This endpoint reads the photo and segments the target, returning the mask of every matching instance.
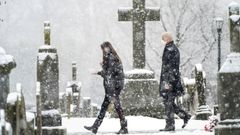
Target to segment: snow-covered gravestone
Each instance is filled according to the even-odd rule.
[[[42,100],[42,110],[45,110],[58,109],[59,105],[59,65],[58,60],[57,49],[51,46],[50,43],[50,23],[48,22],[44,22],[44,42],[45,44],[39,48],[38,52],[37,65],[37,81],[40,82],[40,88],[41,92],[40,92]]]
[[[8,93],[10,94],[7,97],[7,101],[5,113],[6,115],[6,121],[10,123],[12,127],[13,135],[27,135],[27,126],[26,115],[25,104],[24,97],[21,90],[21,86],[17,85],[17,92]]]
[[[232,2],[229,6],[229,16],[230,37],[231,45],[230,47],[231,53],[228,55],[226,60],[218,73],[218,82],[217,86],[218,90],[218,98],[220,117],[221,121],[217,127],[215,129],[215,135],[239,135],[240,133],[240,99],[240,44],[240,23],[239,8],[239,4],[234,2]]]
[[[37,81],[40,82],[40,90],[42,113],[42,133],[45,135],[55,134],[58,135],[62,135],[66,134],[66,130],[64,128],[60,127],[58,127],[62,125],[62,119],[60,114],[58,110],[59,108],[59,64],[58,60],[57,49],[51,46],[50,43],[50,24],[48,21],[44,22],[44,45],[40,47],[38,51],[37,64]]]
[[[97,104],[93,103],[91,105],[91,117],[97,117],[97,115],[100,110],[100,109]]]
[[[91,98],[89,97],[83,97],[83,117],[88,118],[91,116]]]
[[[189,79],[185,77],[183,80],[185,88],[187,92],[183,97],[184,101],[183,102],[185,103],[183,103],[186,110],[190,111],[191,114],[195,114],[198,106],[198,102],[197,91],[195,90],[196,88],[196,83],[195,78],[193,78]]]
[[[205,76],[206,76],[204,71],[203,70],[202,64],[196,64],[195,67],[195,77],[196,85],[195,87],[198,94],[198,108],[196,112],[196,119],[199,120],[208,120],[209,116],[211,116],[212,115],[211,110],[206,104],[205,90],[206,86]]]
[[[0,109],[5,109],[6,99],[9,92],[9,75],[12,69],[16,67],[16,64],[12,56],[11,55],[7,55],[5,51],[1,46],[0,48]]]
[[[71,103],[73,108],[72,109],[72,116],[76,116],[79,117],[80,115],[80,103],[81,97],[80,99],[81,95],[81,82],[77,81],[77,64],[78,63],[74,62],[72,64],[72,81],[70,82],[68,82],[68,86],[66,87],[71,88],[73,89],[71,89],[72,91],[72,96],[71,101],[72,99]]]
[[[155,78],[154,72],[144,69],[146,60],[145,51],[146,42],[145,41],[145,21],[160,21],[160,8],[145,8],[145,0],[133,0],[133,8],[123,9],[119,9],[118,14],[118,21],[132,21],[133,27],[133,66],[134,70],[127,72],[125,77],[126,81],[125,87],[121,97],[124,111],[125,111],[126,115],[140,115],[156,117],[161,117],[162,109],[161,100],[159,100],[159,89],[158,82]]]

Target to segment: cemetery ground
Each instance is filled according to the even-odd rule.
[[[128,119],[128,123],[129,135],[211,135],[215,134],[212,132],[208,132],[204,131],[204,126],[209,122],[205,120],[190,120],[188,125],[183,130],[181,127],[183,123],[184,122],[180,119],[176,119],[176,130],[173,132],[161,132],[158,130],[164,128],[165,124],[165,120],[163,119],[157,119],[148,117],[138,116],[128,116],[127,119]],[[91,133],[84,129],[83,126],[86,125],[90,125],[94,122],[95,118],[73,118],[67,119],[69,118],[63,118],[63,126],[66,126],[68,135],[90,135]],[[111,118],[105,118],[102,125],[99,129],[98,135],[103,135],[107,134],[108,135],[112,135],[120,129],[119,119]]]

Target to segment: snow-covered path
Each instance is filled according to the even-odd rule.
[[[128,121],[129,135],[211,135],[215,134],[210,132],[206,132],[203,130],[205,123],[206,125],[207,121],[191,120],[185,129],[181,129],[183,122],[182,120],[176,120],[176,131],[174,132],[158,132],[159,129],[164,128],[165,124],[165,120],[160,119],[162,120],[147,117],[137,116],[131,116],[127,117]],[[63,118],[63,126],[68,128],[67,129],[68,135],[90,135],[91,133],[87,131],[83,128],[84,125],[88,125],[86,126],[92,125],[95,119],[93,118],[70,118],[72,119]],[[99,133],[97,134],[105,134],[109,135],[113,134],[119,130],[120,128],[120,124],[118,119],[106,118],[105,119],[102,125],[99,129]]]

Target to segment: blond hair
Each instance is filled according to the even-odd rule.
[[[172,33],[168,32],[164,32],[163,34],[162,32],[162,41],[165,37],[168,41],[169,42],[173,41],[173,38]]]

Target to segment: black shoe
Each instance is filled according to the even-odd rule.
[[[161,129],[158,131],[175,131],[175,127],[171,126],[167,127],[163,128],[165,129]]]
[[[188,115],[183,119],[184,123],[182,127],[183,128],[185,128],[188,123],[188,122],[191,118],[191,115]]]
[[[128,120],[123,120],[125,121],[121,121],[121,130],[120,128],[119,132],[115,133],[118,134],[128,134],[127,121]]]
[[[96,134],[98,129],[97,128],[93,126],[89,127],[88,126],[84,126],[85,129],[90,131],[95,134]]]
[[[122,128],[115,134],[128,134],[128,129],[126,128]]]

